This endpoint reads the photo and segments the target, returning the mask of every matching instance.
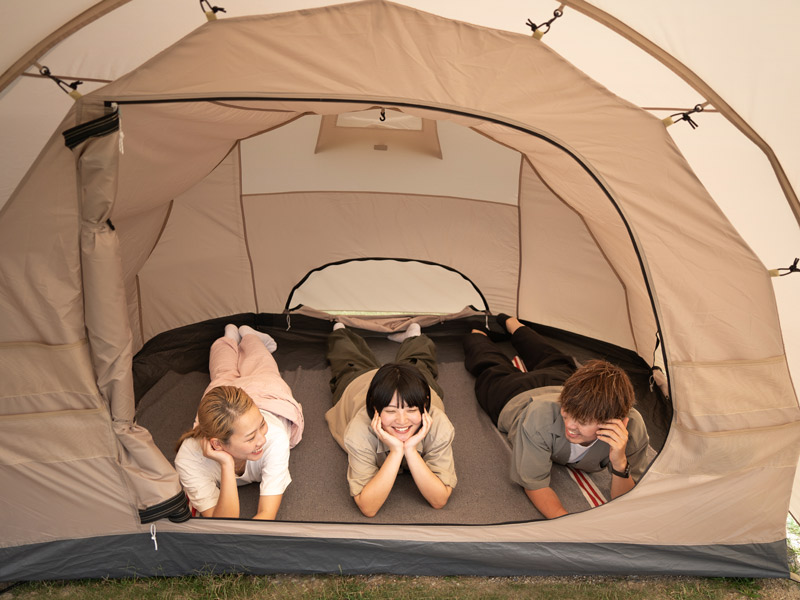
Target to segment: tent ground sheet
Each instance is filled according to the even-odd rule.
[[[277,519],[308,522],[367,522],[412,524],[488,524],[542,519],[542,515],[531,504],[522,488],[509,480],[510,447],[504,435],[497,430],[475,400],[473,377],[464,368],[461,338],[474,323],[433,327],[426,331],[436,342],[445,409],[456,431],[453,447],[458,482],[446,507],[439,510],[432,509],[417,490],[409,473],[400,473],[390,497],[375,518],[364,518],[351,498],[346,480],[347,456],[330,435],[324,415],[331,405],[330,372],[325,360],[326,332],[306,332],[251,323],[274,337],[279,345],[274,355],[283,376],[304,409],[305,429],[301,442],[291,451],[290,466],[292,481],[284,495]],[[156,364],[164,373],[141,396],[137,404],[137,421],[151,432],[158,447],[170,461],[174,460],[177,437],[192,426],[199,400],[209,381],[206,362],[205,371],[197,363],[204,351],[206,361],[210,344],[222,331],[224,320],[216,320],[203,337],[191,336],[183,349],[180,334],[168,344],[169,352],[150,352],[149,361],[136,360],[144,371]],[[588,475],[560,466],[553,466],[551,484],[569,513],[586,510],[609,499],[610,475],[605,471]],[[645,418],[651,438],[651,459],[663,445],[669,421],[669,411],[662,396],[650,390],[646,368],[613,356],[608,358],[629,370],[636,389],[637,407]],[[383,334],[355,330],[364,336],[380,362],[391,362],[398,347]],[[259,487],[256,482],[239,488],[241,517],[252,517],[256,511]],[[601,354],[569,342],[552,338],[551,342],[581,362]],[[512,357],[513,347],[497,331],[493,334]],[[196,370],[186,368],[194,361]]]

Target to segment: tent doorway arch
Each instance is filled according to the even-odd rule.
[[[331,314],[387,315],[392,314],[417,315],[445,315],[455,313],[467,308],[480,312],[489,312],[489,306],[482,292],[470,278],[454,268],[430,261],[399,258],[353,258],[326,264],[311,270],[293,287],[286,301],[285,310],[292,311],[302,307],[309,307]]]

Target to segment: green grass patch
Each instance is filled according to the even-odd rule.
[[[1,600],[40,599],[93,599],[136,600],[146,599],[189,600],[217,599],[246,600],[268,598],[330,600],[371,600],[376,599],[415,600],[462,599],[466,600],[515,599],[612,600],[690,600],[743,599],[784,600],[790,598],[800,599],[800,585],[788,580],[738,579],[675,577],[611,577],[589,576],[559,577],[420,577],[377,575],[365,576],[315,575],[288,575],[254,576],[239,574],[167,578],[136,578],[116,580],[89,580],[34,582],[21,583],[6,591]]]

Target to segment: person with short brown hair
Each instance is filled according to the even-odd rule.
[[[553,463],[572,466],[583,471],[594,472],[608,468],[611,474],[611,499],[616,498],[633,488],[646,469],[649,439],[642,417],[634,407],[635,399],[632,384],[624,370],[604,360],[591,360],[578,369],[573,358],[550,345],[538,333],[515,318],[500,314],[496,319],[511,335],[511,342],[525,364],[526,371],[518,369],[502,350],[482,330],[474,329],[464,337],[465,367],[476,377],[475,386],[477,400],[499,430],[506,434],[512,446],[511,479],[523,487],[532,504],[548,519],[568,514],[557,495],[550,486],[550,474]]]

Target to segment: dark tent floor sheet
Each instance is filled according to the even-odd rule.
[[[375,518],[364,518],[350,496],[346,480],[347,456],[330,435],[324,415],[331,405],[330,372],[325,360],[326,338],[332,323],[293,315],[288,330],[286,316],[249,314],[223,318],[181,328],[154,337],[134,358],[134,373],[137,396],[137,422],[150,431],[158,447],[170,461],[174,460],[176,439],[192,425],[200,398],[209,381],[207,360],[211,343],[222,334],[225,323],[248,324],[271,335],[279,344],[274,356],[282,374],[303,407],[305,424],[302,441],[291,451],[290,466],[292,481],[285,493],[277,519],[291,521],[414,524],[491,524],[542,519],[542,515],[533,507],[522,489],[509,479],[510,446],[477,403],[473,389],[474,379],[464,368],[461,338],[473,327],[484,327],[483,317],[447,322],[423,330],[436,341],[444,406],[456,432],[453,447],[458,483],[446,507],[437,511],[430,507],[416,488],[409,473],[399,475],[390,497]],[[553,344],[582,362],[595,357],[606,358],[626,369],[635,385],[638,410],[643,414],[650,436],[651,460],[663,446],[671,416],[670,405],[656,389],[650,390],[648,366],[631,352],[561,332],[537,327]],[[609,499],[610,476],[606,471],[585,476],[560,466],[553,466],[552,485],[568,512],[580,512]],[[383,334],[355,329],[366,339],[380,362],[391,362],[398,347]],[[258,501],[258,483],[239,487],[242,518],[254,516]],[[511,346],[493,323],[489,326],[493,336],[514,356]]]

